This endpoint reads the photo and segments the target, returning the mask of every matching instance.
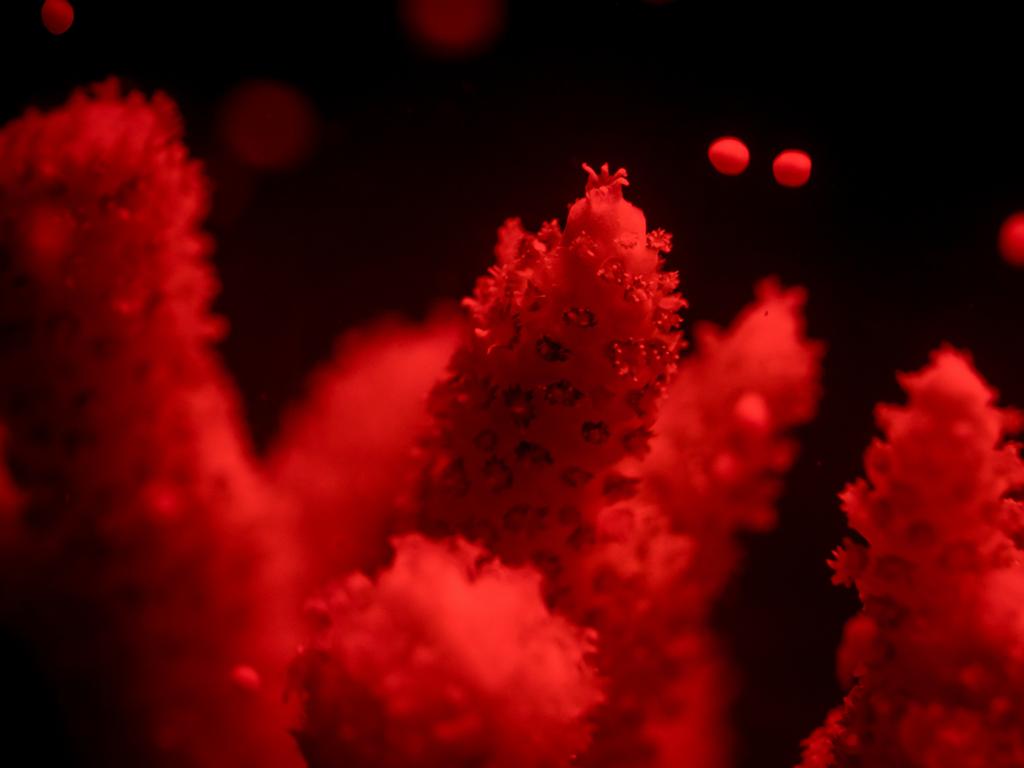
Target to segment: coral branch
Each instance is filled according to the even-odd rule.
[[[532,236],[515,219],[500,230],[496,264],[468,301],[469,327],[449,366],[450,375],[430,396],[435,425],[423,445],[425,468],[406,525],[441,538],[455,533],[478,542],[513,567],[533,562],[545,575],[542,585],[548,602],[578,626],[596,624],[585,576],[585,553],[600,545],[596,534],[601,510],[636,493],[636,480],[611,470],[628,454],[642,452],[681,347],[675,274],[661,272],[661,258],[648,241],[642,212],[621,198],[625,172],[610,176],[604,168],[601,178],[593,175],[584,198],[572,206],[564,234],[554,221]],[[507,753],[491,736],[480,752],[484,764],[561,765],[586,742],[578,738],[572,751]],[[310,728],[303,742],[308,755],[336,754],[325,734],[342,727],[345,717],[329,706],[329,727]],[[554,731],[587,733],[586,723],[538,710],[524,733]],[[307,715],[312,723],[323,716],[322,672],[314,671],[301,687],[307,694]],[[457,765],[476,764],[463,754],[456,760],[435,730],[423,735],[425,754],[442,756]],[[485,615],[515,636],[517,615],[503,615],[504,603],[497,603]],[[439,606],[438,622],[466,623],[462,610]],[[526,690],[550,684],[539,669],[540,679],[520,682]],[[342,664],[346,651],[334,646],[326,657]],[[418,688],[410,694],[415,702],[430,696]],[[387,675],[385,668],[372,667],[365,674]],[[655,240],[668,243],[663,232]]]
[[[574,570],[569,562],[594,544],[597,512],[608,500],[631,495],[633,482],[611,470],[630,451],[642,450],[667,383],[674,372],[682,343],[677,312],[684,303],[676,292],[676,274],[662,271],[658,251],[648,245],[643,213],[621,197],[625,171],[609,178],[606,167],[600,179],[593,173],[585,197],[572,205],[564,233],[555,221],[544,225],[536,235],[525,232],[518,220],[509,220],[500,231],[496,265],[478,282],[473,298],[467,301],[472,327],[452,360],[450,378],[432,394],[437,431],[426,448],[431,459],[423,477],[419,529],[435,534],[457,533],[480,541],[511,565],[532,561],[548,573],[548,598],[580,621],[586,606],[573,603],[572,585],[559,575]]]
[[[332,361],[312,377],[309,394],[288,416],[268,460],[269,475],[276,488],[292,504],[304,560],[302,579],[309,593],[341,574],[378,568],[387,558],[389,537],[395,528],[395,507],[402,508],[403,480],[411,479],[419,461],[412,448],[427,424],[427,394],[441,378],[456,343],[455,319],[446,314],[435,317],[423,329],[392,321],[343,336]]]
[[[92,764],[288,767],[300,758],[288,734],[284,670],[301,634],[298,596],[337,576],[343,579],[307,604],[311,641],[295,661],[290,689],[303,707],[298,743],[310,766],[533,768],[640,766],[721,768],[728,762],[730,675],[708,617],[737,560],[736,532],[771,528],[781,478],[796,453],[788,431],[812,417],[817,402],[820,348],[803,334],[802,292],[763,282],[756,300],[728,330],[702,329],[697,354],[684,363],[677,274],[664,270],[672,236],[647,229],[643,212],[625,200],[626,172],[589,168],[584,197],[572,204],[564,229],[550,221],[533,234],[511,219],[500,229],[495,264],[476,286],[461,327],[443,316],[420,329],[390,323],[347,337],[291,415],[264,468],[252,457],[234,390],[211,348],[224,326],[208,309],[216,286],[200,221],[206,206],[206,181],[181,144],[179,120],[168,99],[121,96],[112,84],[74,97],[49,115],[32,113],[0,132],[0,420],[7,430],[10,476],[0,473],[5,618],[47,653],[57,676],[69,679],[67,705]],[[1007,623],[1021,620],[1009,599],[989,607]],[[1020,524],[1020,509],[1006,502],[1000,520]],[[851,546],[845,562],[870,559]]]
[[[361,574],[353,575],[311,607],[311,616],[323,626],[297,666],[298,684],[304,693],[306,721],[298,739],[311,767],[370,766],[377,768],[418,768],[460,766],[507,768],[566,766],[589,739],[584,715],[600,698],[595,674],[586,662],[592,640],[562,618],[551,615],[541,599],[540,574],[532,568],[511,569],[485,557],[483,550],[458,539],[436,544],[416,535],[395,541],[395,561],[374,583]]]
[[[295,645],[286,592],[295,553],[275,516],[277,504],[257,474],[240,421],[237,399],[210,347],[224,325],[207,311],[216,283],[208,262],[209,241],[198,229],[207,204],[206,186],[197,163],[187,159],[176,109],[166,97],[125,96],[112,83],[74,95],[67,105],[47,114],[31,112],[0,132],[0,418],[8,424],[11,473],[27,498],[4,566],[8,615],[51,659],[82,751],[91,765],[288,766],[299,758],[287,738],[280,696],[287,659]]]
[[[806,340],[802,315],[803,291],[796,289],[783,290],[773,281],[762,282],[756,300],[724,332],[709,326],[697,329],[696,354],[684,361],[664,403],[647,458],[627,458],[620,471],[636,471],[644,478],[641,492],[630,508],[630,527],[617,537],[607,532],[587,564],[594,590],[590,601],[601,608],[601,670],[610,678],[609,697],[595,741],[593,765],[722,766],[729,764],[728,707],[732,692],[731,673],[709,628],[709,614],[737,562],[736,533],[745,529],[765,530],[774,524],[774,503],[780,490],[779,479],[796,454],[787,432],[813,416],[819,395],[821,344]]]
[[[853,766],[943,768],[964,767],[1007,768],[1024,764],[1024,647],[1024,509],[1016,496],[1024,487],[1024,470],[1018,446],[1006,437],[1021,427],[1019,415],[994,407],[995,392],[978,376],[965,354],[943,348],[923,371],[899,379],[909,398],[907,406],[879,406],[876,419],[885,437],[875,440],[865,454],[866,477],[850,485],[841,496],[849,522],[865,543],[847,541],[833,560],[837,582],[856,586],[864,607],[843,651],[844,667],[859,680],[844,703],[807,742],[804,767]]]
[[[696,337],[697,354],[685,360],[658,425],[661,437],[652,444],[652,453],[645,465],[645,475],[658,504],[669,513],[674,530],[693,536],[707,551],[698,570],[690,570],[690,583],[708,595],[718,594],[733,565],[728,543],[739,530],[766,531],[775,525],[774,503],[780,492],[780,479],[795,458],[796,443],[788,436],[789,431],[813,418],[820,395],[820,363],[823,345],[806,339],[802,309],[806,297],[801,289],[783,289],[772,279],[758,284],[756,300],[724,332],[710,326],[698,327]]]

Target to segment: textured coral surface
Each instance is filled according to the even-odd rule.
[[[850,485],[842,495],[843,507],[860,540],[846,542],[835,555],[836,582],[856,587],[864,608],[848,627],[840,657],[842,676],[858,681],[844,702],[807,741],[804,767],[855,766],[934,768],[972,767],[1001,768],[1024,765],[1024,594],[1024,508],[1018,499],[1024,480],[1019,446],[1007,438],[1021,427],[1019,414],[995,407],[995,392],[982,380],[965,354],[943,347],[921,372],[900,377],[909,399],[905,406],[880,405],[876,418],[884,436],[873,441],[865,456],[866,477]]]
[[[563,225],[553,219],[532,233],[514,218],[500,228],[495,262],[456,317],[442,312],[419,326],[392,320],[344,336],[262,459],[253,454],[233,385],[213,348],[225,325],[208,310],[217,285],[202,227],[208,184],[182,144],[180,120],[168,98],[125,95],[109,84],[80,93],[52,113],[29,113],[0,132],[0,421],[7,467],[0,475],[0,542],[3,546],[4,622],[29,640],[55,680],[83,762],[96,765],[366,766],[726,766],[731,761],[729,711],[734,685],[728,655],[710,625],[710,612],[741,559],[736,533],[771,529],[783,474],[796,456],[790,430],[812,418],[819,395],[820,345],[804,336],[802,291],[764,281],[751,305],[727,328],[698,327],[691,354],[681,332],[679,276],[667,267],[672,238],[625,198],[626,171],[593,170]]]

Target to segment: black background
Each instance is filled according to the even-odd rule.
[[[147,91],[164,89],[181,104],[190,145],[225,191],[235,176],[214,131],[217,104],[234,84],[251,77],[281,78],[299,86],[312,98],[326,126],[318,152],[304,168],[257,178],[244,207],[215,192],[211,225],[224,287],[218,305],[233,327],[222,350],[242,389],[258,446],[273,435],[282,406],[300,395],[307,371],[327,357],[338,332],[388,311],[421,318],[436,299],[463,296],[490,262],[495,229],[510,214],[534,226],[557,215],[582,191],[581,161],[627,166],[632,183],[628,196],[645,210],[649,224],[675,233],[673,260],[691,304],[690,321],[726,322],[749,299],[755,279],[770,274],[809,287],[809,330],[828,344],[822,413],[802,434],[803,455],[788,480],[778,530],[749,541],[749,557],[718,611],[744,683],[736,709],[743,768],[785,768],[797,761],[800,741],[841,697],[834,679],[834,654],[843,620],[857,608],[853,595],[831,586],[824,561],[845,530],[834,494],[860,471],[860,456],[873,432],[872,404],[900,397],[893,373],[920,367],[943,340],[972,350],[979,367],[1009,402],[1024,406],[1024,376],[1019,335],[1024,274],[1000,262],[995,245],[999,223],[1024,205],[1024,118],[1019,115],[1024,71],[1012,19],[943,17],[936,8],[905,20],[858,5],[823,4],[812,14],[775,7],[754,17],[738,6],[711,8],[683,0],[659,6],[637,0],[511,1],[505,32],[490,52],[468,60],[435,60],[411,45],[390,0],[319,2],[77,2],[74,28],[57,39],[41,28],[38,3],[6,0],[0,13],[0,119],[8,120],[29,105],[56,105],[74,87],[113,75]],[[5,742],[32,746],[39,764],[68,762],[59,715],[29,649],[3,642],[3,694],[17,709]],[[751,148],[752,166],[738,179],[714,174],[705,157],[707,142],[723,133],[742,136]],[[805,148],[815,160],[812,182],[800,191],[777,187],[769,169],[774,152],[789,147]]]

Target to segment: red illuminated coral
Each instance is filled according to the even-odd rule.
[[[554,221],[530,235],[513,219],[500,230],[496,264],[466,303],[470,322],[443,381],[430,396],[434,424],[422,446],[424,469],[404,525],[443,538],[454,533],[475,541],[514,567],[531,562],[541,573],[546,602],[575,626],[597,629],[594,661],[608,689],[607,701],[593,712],[594,745],[576,757],[583,765],[726,765],[729,671],[706,620],[734,559],[732,536],[743,527],[765,528],[772,523],[771,503],[778,491],[778,476],[794,458],[786,432],[812,415],[816,401],[820,349],[803,336],[800,292],[765,283],[754,304],[727,333],[702,330],[702,347],[673,385],[682,344],[676,276],[661,269],[672,238],[660,230],[648,234],[642,212],[623,199],[626,174],[605,168],[589,174],[586,195],[571,208],[564,232]],[[427,763],[476,764],[465,752],[454,755],[423,714],[404,720],[378,701],[392,671],[412,662],[400,654],[359,668],[359,686],[330,670],[353,668],[352,650],[321,639],[302,657],[299,687],[306,701],[303,747],[316,765],[333,761],[375,765],[374,750],[412,730]],[[434,710],[437,683],[406,690],[412,711]],[[486,765],[505,750],[491,736],[475,746]],[[466,624],[459,611],[437,604],[437,622]],[[373,688],[372,727],[352,714],[367,709],[366,688]],[[367,587],[364,610],[386,601]],[[519,755],[519,765],[548,765],[536,755]],[[723,454],[730,458],[730,473],[722,473]],[[432,673],[458,679],[449,668]],[[329,629],[330,638],[347,630]]]
[[[323,625],[296,667],[305,700],[305,720],[298,737],[311,767],[372,766],[379,768],[414,768],[462,766],[509,768],[566,766],[589,741],[585,714],[600,698],[596,676],[586,660],[592,644],[587,634],[549,612],[541,597],[541,575],[532,568],[511,569],[486,556],[483,550],[458,539],[435,544],[417,535],[395,541],[395,560],[374,582],[361,574],[353,575],[311,605],[312,618]]]
[[[317,589],[330,578],[378,566],[387,559],[388,539],[395,527],[397,510],[408,505],[402,498],[419,462],[413,446],[427,424],[427,394],[440,378],[456,344],[455,318],[444,315],[434,318],[422,329],[393,321],[343,336],[331,363],[313,376],[307,397],[288,416],[267,464],[272,483],[291,503],[304,560],[301,578],[310,590]]]
[[[813,417],[819,394],[821,345],[806,339],[802,316],[803,292],[766,281],[758,287],[758,298],[724,332],[709,326],[697,328],[695,354],[683,362],[663,406],[646,460],[642,451],[623,462],[620,472],[636,471],[643,480],[640,494],[628,505],[607,510],[602,519],[627,517],[629,524],[617,537],[606,531],[587,565],[595,587],[591,602],[603,610],[601,667],[610,680],[609,700],[597,738],[594,765],[632,764],[714,766],[730,765],[728,713],[732,690],[731,675],[710,629],[710,612],[738,561],[736,534],[746,529],[765,530],[774,524],[773,504],[780,491],[780,477],[796,456],[788,431]],[[636,756],[650,754],[646,764]]]
[[[512,221],[502,230],[496,265],[469,303],[475,328],[453,360],[451,378],[434,393],[439,432],[428,447],[434,454],[425,478],[422,523],[426,530],[455,531],[478,539],[512,562],[531,560],[546,571],[548,600],[579,624],[599,629],[599,669],[609,679],[610,699],[599,714],[595,747],[581,759],[587,764],[612,765],[626,760],[668,765],[685,753],[694,764],[721,765],[725,751],[725,676],[705,619],[733,562],[731,536],[754,519],[766,528],[779,474],[792,461],[793,451],[783,432],[811,417],[817,397],[818,347],[804,340],[799,313],[802,295],[766,284],[761,299],[723,340],[705,331],[705,348],[669,390],[682,346],[675,274],[662,272],[658,247],[669,248],[670,238],[660,231],[648,234],[642,213],[622,198],[625,172],[611,174],[605,166],[599,174],[589,170],[587,196],[572,207],[564,234],[553,222],[531,237]],[[663,435],[651,460],[645,461],[656,429]],[[687,668],[686,675],[666,675],[668,668]],[[669,413],[656,421],[662,400]]]
[[[874,441],[865,455],[867,477],[852,484],[842,494],[843,507],[863,543],[847,541],[835,557],[836,582],[855,585],[864,605],[857,630],[847,634],[844,666],[858,681],[844,703],[808,741],[803,765],[809,768],[859,765],[925,768],[1007,768],[1024,764],[1024,561],[1024,507],[1018,499],[1024,483],[1019,446],[1007,437],[1020,428],[1019,415],[994,406],[995,395],[962,353],[943,348],[923,371],[900,378],[909,398],[907,406],[880,406],[877,418],[885,437]]]
[[[675,369],[682,343],[678,312],[682,304],[675,274],[662,269],[663,259],[649,243],[643,213],[624,199],[625,171],[610,175],[606,165],[599,176],[591,171],[585,197],[572,205],[564,233],[556,221],[546,223],[536,235],[525,231],[518,220],[509,220],[500,231],[496,265],[478,282],[473,298],[466,301],[472,323],[450,366],[450,376],[432,395],[437,430],[430,442],[417,527],[435,534],[454,532],[480,540],[509,563],[535,562],[550,574],[549,598],[572,599],[557,577],[579,553],[593,545],[597,511],[608,498],[630,492],[631,483],[612,470],[615,464],[642,443],[654,422],[657,406]]]
[[[779,492],[779,478],[793,461],[796,447],[786,432],[813,417],[820,394],[820,363],[823,345],[806,340],[802,310],[806,294],[800,289],[784,289],[771,279],[757,286],[757,298],[724,332],[711,326],[698,327],[696,335],[697,354],[685,360],[658,425],[662,438],[655,442],[646,470],[660,503],[669,510],[678,528],[704,535],[715,530],[732,534],[738,530],[763,530],[775,524],[773,504]]]
[[[207,309],[217,283],[208,262],[209,243],[198,227],[207,205],[206,181],[181,142],[181,122],[167,97],[121,96],[115,83],[74,95],[66,106],[46,114],[31,112],[0,132],[0,406],[7,427],[10,468],[25,500],[3,556],[6,608],[66,684],[65,697],[81,752],[91,764],[287,765],[299,758],[286,736],[280,692],[296,633],[283,591],[295,555],[278,522],[276,505],[259,475],[241,425],[236,395],[210,348],[224,327]],[[258,691],[240,691],[231,673],[238,665],[250,666],[266,686]]]
[[[730,674],[709,621],[710,610],[736,563],[735,533],[771,527],[780,476],[795,457],[788,431],[811,417],[817,402],[820,349],[803,336],[801,292],[763,283],[756,302],[727,331],[701,330],[696,354],[684,363],[677,275],[664,267],[672,239],[625,199],[626,171],[588,170],[585,195],[571,207],[564,229],[553,220],[531,234],[515,219],[501,227],[495,265],[478,282],[461,325],[444,317],[419,329],[392,323],[346,339],[289,418],[264,467],[250,451],[235,392],[210,347],[224,328],[207,308],[216,286],[199,224],[206,207],[206,182],[180,142],[179,118],[166,98],[123,97],[106,85],[47,115],[32,113],[0,132],[0,417],[8,430],[11,483],[0,473],[0,510],[4,517],[5,617],[30,638],[74,694],[68,701],[88,757],[97,764],[288,766],[299,758],[288,734],[284,671],[302,632],[298,609],[304,596],[332,577],[342,579],[307,607],[315,629],[294,667],[293,699],[303,706],[298,743],[311,765],[404,766],[723,766],[728,761]]]

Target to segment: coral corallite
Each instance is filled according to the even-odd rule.
[[[841,658],[845,675],[858,680],[844,702],[807,741],[804,768],[875,766],[879,768],[1009,768],[1024,765],[1024,658],[1024,508],[1018,498],[1024,484],[1020,447],[1007,436],[1020,429],[1020,414],[994,407],[995,395],[961,352],[942,348],[923,371],[900,378],[909,396],[907,406],[880,406],[877,418],[885,437],[874,441],[865,455],[867,478],[851,484],[842,495],[843,508],[864,543],[848,541],[835,553],[836,582],[856,586],[864,607],[845,639]]]

